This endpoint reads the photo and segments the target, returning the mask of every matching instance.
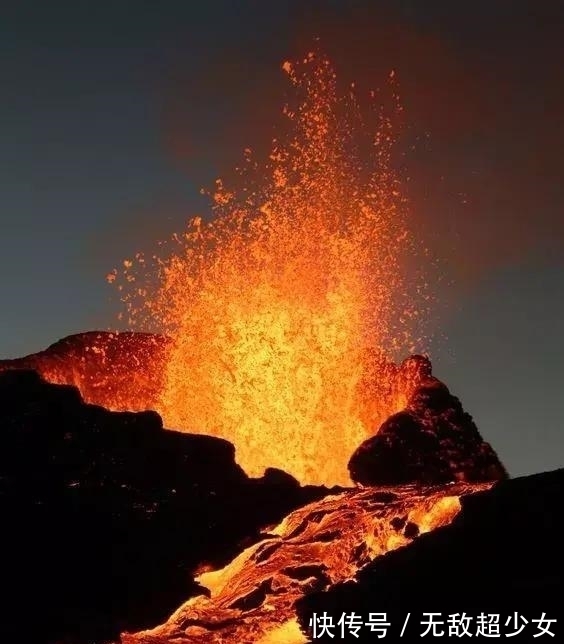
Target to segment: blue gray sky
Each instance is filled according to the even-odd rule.
[[[564,465],[564,341],[564,191],[562,182],[564,138],[564,83],[560,67],[564,54],[564,8],[560,3],[493,0],[455,3],[444,1],[207,2],[83,1],[32,2],[23,0],[4,10],[0,24],[1,137],[0,298],[0,357],[14,357],[34,352],[70,333],[113,326],[119,305],[104,276],[125,258],[180,229],[191,215],[205,212],[207,204],[198,191],[236,164],[244,147],[258,147],[268,141],[287,87],[279,66],[284,59],[304,53],[318,35],[341,77],[367,87],[382,84],[391,69],[396,70],[410,128],[404,144],[417,143],[406,157],[414,229],[440,260],[448,286],[441,285],[437,327],[443,337],[431,348],[436,373],[457,394],[514,476]]]

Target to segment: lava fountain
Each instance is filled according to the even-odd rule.
[[[414,323],[423,316],[422,284],[406,280],[406,265],[416,246],[409,232],[406,204],[391,157],[396,142],[392,119],[402,110],[390,76],[395,111],[387,116],[371,92],[370,109],[364,110],[352,87],[340,93],[334,69],[326,58],[311,53],[302,60],[282,65],[294,91],[295,105],[284,106],[284,134],[274,139],[268,158],[261,163],[246,149],[237,187],[229,188],[219,179],[212,193],[212,218],[192,218],[185,232],[174,236],[160,256],[148,259],[141,254],[108,276],[119,287],[132,326],[159,331],[172,339],[166,358],[162,390],[157,407],[167,427],[221,436],[236,444],[238,462],[251,476],[260,476],[267,465],[284,469],[304,483],[348,484],[347,459],[360,442],[375,431],[384,419],[403,408],[406,394],[393,386],[389,360],[414,350]],[[376,124],[372,132],[367,124],[372,119]]]

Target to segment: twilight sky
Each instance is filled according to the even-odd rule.
[[[104,275],[125,258],[182,228],[187,218],[207,208],[198,190],[237,163],[243,148],[268,144],[287,87],[280,62],[307,51],[316,35],[334,62],[339,77],[366,88],[381,85],[392,68],[397,73],[409,128],[403,144],[416,147],[406,158],[414,230],[435,253],[450,286],[441,286],[437,328],[445,338],[431,347],[435,371],[461,399],[513,476],[564,466],[564,191],[562,151],[564,147],[564,5],[557,2],[482,0],[473,2],[427,1],[206,1],[37,2],[13,2],[0,19],[1,142],[0,297],[0,357],[15,357],[34,352],[70,333],[113,326],[118,305]]]

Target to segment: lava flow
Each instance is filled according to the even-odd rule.
[[[198,580],[210,593],[192,598],[177,610],[166,623],[151,630],[133,634],[121,634],[121,644],[217,643],[266,644],[300,644],[310,641],[301,631],[295,618],[295,601],[308,592],[326,589],[337,583],[352,579],[357,571],[375,557],[408,544],[419,535],[450,523],[459,511],[461,495],[488,489],[492,483],[459,484],[437,487],[406,486],[345,492],[329,497],[293,512],[264,536],[264,540],[244,551],[222,570],[202,573]]]
[[[404,280],[405,262],[415,246],[408,233],[405,205],[391,159],[394,138],[391,121],[380,108],[371,107],[371,117],[377,119],[376,134],[371,134],[352,90],[339,94],[335,73],[326,59],[309,54],[302,62],[282,65],[294,88],[298,104],[284,107],[287,128],[283,137],[274,140],[268,161],[260,165],[247,150],[239,189],[227,189],[221,181],[216,182],[212,220],[192,219],[185,234],[175,235],[167,255],[150,260],[139,254],[107,277],[119,284],[132,326],[163,333],[172,339],[162,376],[162,391],[156,406],[167,427],[221,436],[236,444],[238,461],[249,474],[259,476],[268,465],[284,469],[304,483],[347,485],[346,456],[389,415],[403,408],[408,392],[399,392],[390,379],[390,358],[413,350],[413,323],[422,313],[421,284]]]

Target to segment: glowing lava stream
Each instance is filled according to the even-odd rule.
[[[326,588],[333,584],[354,578],[356,571],[375,557],[407,544],[419,535],[450,523],[459,511],[461,495],[488,489],[492,483],[472,484],[458,483],[443,486],[425,487],[410,486],[349,491],[323,499],[293,512],[265,535],[264,540],[246,549],[222,570],[200,574],[199,582],[210,590],[210,597],[200,596],[191,599],[176,611],[166,623],[150,631],[122,635],[122,644],[208,643],[239,644],[300,644],[307,641],[295,621],[294,602],[310,590]]]
[[[186,232],[173,238],[172,247],[150,261],[141,255],[124,263],[125,271],[110,274],[109,281],[118,281],[132,326],[161,332],[172,338],[163,375],[163,387],[157,407],[166,427],[221,436],[236,445],[238,461],[251,476],[260,476],[267,466],[282,468],[303,483],[348,485],[347,459],[360,442],[375,432],[384,419],[403,408],[406,392],[398,392],[389,378],[389,359],[414,351],[413,324],[422,316],[422,284],[404,277],[415,245],[408,232],[406,210],[399,180],[390,165],[394,139],[391,122],[379,108],[372,109],[376,132],[371,134],[352,90],[339,94],[335,74],[326,59],[309,54],[304,60],[283,66],[295,90],[297,104],[284,107],[287,131],[274,141],[268,162],[260,165],[247,150],[239,188],[228,189],[219,180],[213,193],[213,219],[193,218]]]

